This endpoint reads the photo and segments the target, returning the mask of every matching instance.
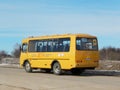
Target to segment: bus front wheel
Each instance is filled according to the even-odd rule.
[[[24,67],[26,72],[32,72],[31,64],[27,61],[27,63],[26,61]]]
[[[61,75],[62,74],[62,70],[60,64],[57,62],[55,62],[52,67],[53,71],[53,73],[57,75]]]

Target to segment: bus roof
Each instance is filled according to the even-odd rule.
[[[97,37],[89,34],[55,34],[57,35],[53,35],[39,36],[34,36],[36,37],[32,36],[31,36],[27,38],[23,39],[23,41],[35,39],[43,39],[56,38],[60,38],[64,37],[62,38],[67,37],[73,37],[71,36],[78,37],[84,37],[91,38],[95,38]]]

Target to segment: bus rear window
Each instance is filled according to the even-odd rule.
[[[78,38],[80,37],[76,38],[76,49],[79,50],[98,50],[98,48],[97,39],[95,38]]]

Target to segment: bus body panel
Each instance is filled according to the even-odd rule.
[[[76,63],[76,67],[79,68],[93,68],[97,67],[99,62],[98,63],[99,58],[99,54],[98,51],[76,51],[76,61],[75,59]]]
[[[70,56],[72,58],[69,52],[68,53],[66,52],[67,53],[63,52],[65,53],[61,52],[51,53],[47,52],[49,53],[29,53],[28,56],[28,60],[30,61],[31,65],[31,67],[36,68],[49,68],[50,70],[52,62],[54,61],[58,61],[60,64],[62,69],[68,69],[72,68],[73,64],[71,58],[70,60]]]

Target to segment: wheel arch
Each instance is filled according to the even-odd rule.
[[[60,64],[61,63],[57,60],[53,60],[53,62],[51,64],[51,69],[53,69],[53,64],[57,62]]]
[[[25,61],[24,59],[23,66],[24,67],[26,62],[29,62],[30,63],[28,59],[26,59]]]

